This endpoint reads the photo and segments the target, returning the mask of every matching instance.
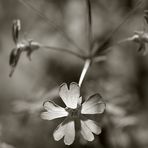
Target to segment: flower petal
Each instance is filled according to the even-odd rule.
[[[63,83],[60,88],[59,93],[60,96],[67,107],[74,109],[76,108],[79,101],[80,93],[80,89],[78,84],[74,82],[73,81],[70,85],[70,86],[69,90],[68,87],[66,83]]]
[[[96,124],[98,123],[92,120],[88,119],[84,121],[83,121],[86,125],[91,131],[92,132],[97,135],[99,135],[101,132],[101,128]]]
[[[84,139],[88,141],[93,141],[94,140],[94,136],[89,128],[84,121],[81,120],[80,123],[81,121],[81,131],[80,132]]]
[[[75,137],[75,133],[74,120],[71,120],[67,119],[59,125],[55,130],[53,134],[55,140],[58,141],[64,137],[64,143],[67,145],[71,145],[74,141]]]
[[[63,117],[68,116],[68,112],[63,108],[59,106],[53,102],[51,101],[46,102],[44,103],[44,107],[47,111],[48,112],[44,112],[41,114],[41,118],[46,120],[50,120]]]
[[[102,97],[98,94],[94,94],[96,95],[92,95],[92,96],[88,98],[89,99],[85,101],[82,105],[81,113],[84,114],[100,114],[104,112],[105,108],[105,104],[102,100]]]
[[[75,136],[75,132],[74,121],[70,121],[72,122],[67,123],[67,126],[65,132],[64,142],[66,145],[70,145],[74,142]]]

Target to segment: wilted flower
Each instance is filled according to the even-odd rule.
[[[72,84],[71,82],[69,89],[68,88],[67,84],[65,83],[60,86],[59,95],[65,104],[67,106],[64,108],[56,104],[52,101],[49,101],[44,103],[44,107],[47,111],[42,113],[41,115],[42,119],[51,120],[58,118],[65,117],[66,117],[64,121],[56,128],[53,134],[54,140],[58,141],[64,137],[64,142],[66,145],[70,145],[74,142],[75,136],[75,128],[79,122],[80,126],[80,132],[84,139],[88,141],[93,141],[94,137],[93,133],[97,135],[101,134],[101,128],[98,126],[96,121],[87,118],[86,115],[91,115],[100,114],[104,112],[105,108],[105,104],[102,100],[102,97],[98,94],[93,95],[86,100],[86,101],[82,103],[82,97],[80,97],[80,88],[78,84],[73,82]]]
[[[40,44],[31,40],[27,41],[20,41],[19,39],[19,35],[21,28],[21,24],[20,20],[15,20],[13,21],[12,30],[12,37],[14,42],[16,46],[14,49],[13,48],[10,54],[9,64],[11,67],[11,71],[9,76],[11,77],[17,65],[20,58],[22,52],[26,52],[27,56],[29,59],[30,61],[31,59],[31,53],[35,50],[39,49],[40,48]]]

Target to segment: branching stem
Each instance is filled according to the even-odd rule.
[[[40,45],[40,47],[52,50],[63,52],[73,55],[83,60],[85,60],[85,57],[82,55],[78,53],[72,51],[68,49],[56,47],[45,45]]]

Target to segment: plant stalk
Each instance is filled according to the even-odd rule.
[[[79,83],[78,83],[81,88],[81,86],[83,81],[85,77],[86,73],[88,70],[91,64],[91,59],[87,59],[85,62],[85,63],[80,76]]]

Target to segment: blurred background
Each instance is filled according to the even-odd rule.
[[[87,37],[88,29],[87,18],[88,12],[86,8],[85,0],[26,0],[24,3],[18,0],[0,0],[0,103],[0,148],[33,148],[66,147],[62,141],[58,142],[54,141],[52,134],[57,125],[60,123],[59,120],[53,121],[44,121],[40,118],[40,114],[43,110],[43,102],[50,99],[59,102],[58,91],[58,86],[64,82],[68,83],[73,82],[78,82],[84,62],[80,59],[74,56],[64,52],[59,52],[47,49],[40,49],[32,53],[32,61],[28,60],[25,53],[22,54],[13,76],[10,79],[9,75],[11,68],[9,65],[9,56],[12,49],[16,47],[12,38],[12,23],[14,19],[21,19],[22,29],[20,35],[20,40],[33,40],[45,45],[69,49],[82,55],[87,55],[89,50]],[[143,13],[148,7],[148,2],[143,0],[137,4],[137,0],[91,0],[92,14],[92,22],[93,41],[98,47],[108,38],[107,46],[112,46],[111,50],[105,54],[108,60],[93,64],[89,70],[82,86],[82,95],[87,97],[95,93],[100,93],[107,103],[107,108],[103,118],[100,122],[102,126],[102,132],[100,136],[96,136],[95,141],[89,143],[81,139],[76,139],[75,143],[70,147],[130,148],[148,148],[148,93],[147,89],[148,85],[148,62],[147,57],[137,53],[138,45],[132,42],[126,42],[122,44],[116,44],[121,40],[133,35],[134,31],[139,30],[148,29],[148,24],[144,23]],[[110,36],[111,32],[118,27],[121,22],[123,22],[117,31]],[[128,19],[123,19],[130,13]],[[76,47],[79,46],[81,50]]]

